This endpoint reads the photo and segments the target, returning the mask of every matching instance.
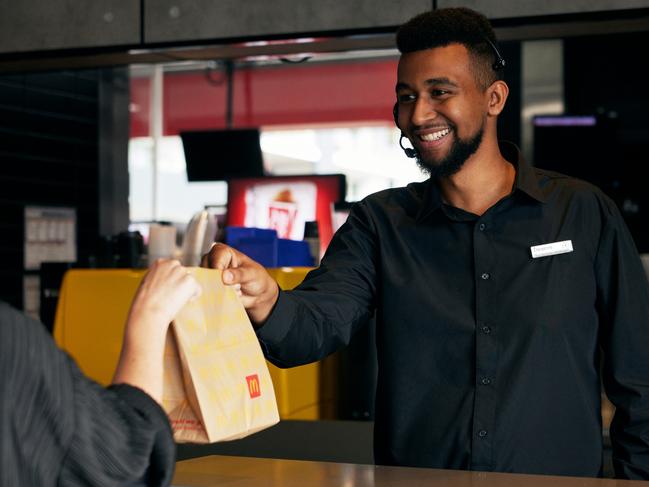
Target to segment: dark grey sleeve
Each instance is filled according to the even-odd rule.
[[[274,309],[266,323],[258,331],[258,336],[268,359],[277,366],[290,367],[319,360],[347,344],[356,330],[367,322],[372,315],[376,306],[377,280],[378,241],[374,225],[362,201],[354,206],[347,221],[334,236],[319,268],[310,272],[302,283],[293,291],[281,292]]]
[[[75,433],[70,443],[61,471],[60,480],[63,485],[147,485],[151,486],[170,485],[175,459],[175,449],[169,424],[161,408],[144,392],[128,385],[119,385],[105,389],[81,375],[77,368],[74,383]]]
[[[175,448],[170,427],[165,415],[157,403],[141,390],[127,385],[112,386],[106,389],[84,376],[70,357],[58,349],[41,324],[28,318],[5,305],[0,306],[0,485],[167,485],[171,482],[175,461]]]

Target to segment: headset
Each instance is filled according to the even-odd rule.
[[[501,55],[496,46],[488,37],[484,36],[484,41],[486,41],[491,48],[495,57],[495,61],[492,65],[492,69],[497,72],[503,70],[507,64]],[[401,132],[399,141],[399,145],[408,158],[415,158],[418,156],[416,149],[404,147],[402,141],[405,136],[402,130]],[[396,126],[400,129],[398,121],[399,110],[397,101],[393,107],[393,118]]]
[[[403,131],[401,131],[399,141],[399,145],[404,152],[408,158],[416,158],[418,154],[417,153],[416,149],[412,148],[404,147],[403,142],[402,142],[405,135]],[[398,121],[398,102],[393,105],[393,116],[396,127],[400,129]]]
[[[502,70],[506,67],[506,62],[499,52],[496,46],[489,38],[485,36],[484,40],[488,43],[492,50],[496,59],[492,65],[492,69],[497,72]]]

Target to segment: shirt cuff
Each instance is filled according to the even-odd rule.
[[[290,299],[285,292],[280,289],[278,298],[272,311],[265,323],[261,327],[256,330],[257,336],[263,346],[267,349],[280,344],[284,339],[291,328],[294,315],[294,306]]]
[[[150,396],[142,390],[134,386],[127,384],[115,384],[109,386],[107,389],[115,392],[118,397],[130,405],[134,409],[144,416],[156,423],[164,424],[171,435],[173,434],[171,428],[167,415],[160,405]]]

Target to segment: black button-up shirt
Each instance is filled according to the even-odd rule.
[[[375,461],[382,464],[587,476],[600,475],[602,460],[600,376],[617,411],[611,429],[615,470],[620,477],[649,478],[649,286],[634,244],[613,202],[593,185],[527,165],[512,145],[501,145],[502,154],[516,167],[515,187],[511,193],[479,216],[444,204],[432,180],[374,194],[355,205],[346,224],[336,234],[321,265],[294,292],[282,292],[271,316],[258,333],[269,359],[280,366],[292,366],[320,359],[347,343],[353,333],[376,311],[377,317],[378,378],[375,429]],[[532,247],[570,241],[573,251],[558,253],[553,246],[541,248],[541,256],[533,258]]]

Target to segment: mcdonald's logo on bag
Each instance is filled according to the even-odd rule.
[[[259,397],[261,395],[259,382],[258,375],[254,374],[255,375],[246,376],[247,386],[248,384],[248,390],[251,398]]]

